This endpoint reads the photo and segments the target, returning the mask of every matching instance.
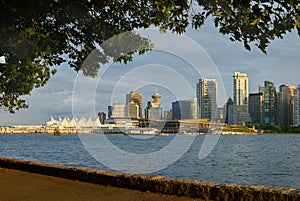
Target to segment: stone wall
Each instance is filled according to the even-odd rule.
[[[28,172],[46,175],[75,180],[97,184],[144,191],[150,191],[156,193],[200,198],[206,200],[215,200],[230,201],[234,200],[253,201],[261,201],[265,200],[270,201],[278,201],[282,200],[287,201],[300,201],[300,191],[293,189],[286,189],[257,186],[250,186],[231,184],[218,184],[210,182],[191,180],[184,180],[172,179],[161,176],[156,176],[136,174],[126,174],[86,168],[75,168],[56,165],[52,165],[36,162],[5,158],[0,158],[0,167],[5,168],[20,170]]]

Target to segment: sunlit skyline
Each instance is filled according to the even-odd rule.
[[[253,46],[250,52],[244,49],[243,44],[236,42],[231,42],[227,36],[223,36],[208,22],[199,30],[188,29],[184,36],[189,38],[197,43],[207,53],[218,70],[225,88],[225,94],[218,98],[218,106],[221,107],[226,101],[228,97],[233,97],[233,82],[232,77],[235,71],[246,73],[249,79],[249,93],[253,93],[258,92],[258,85],[268,80],[274,83],[277,89],[282,84],[286,83],[290,85],[297,86],[300,82],[299,78],[300,68],[300,59],[299,55],[300,47],[300,39],[296,32],[289,33],[281,40],[277,39],[271,42],[267,50],[268,54],[266,55],[260,51],[257,47]],[[51,115],[56,118],[59,116],[73,116],[72,109],[74,84],[77,76],[77,72],[65,65],[57,67],[58,71],[50,80],[45,87],[33,90],[31,96],[24,96],[30,108],[18,111],[14,114],[9,114],[6,112],[0,112],[0,125],[33,124],[42,124],[49,120]],[[138,66],[153,65],[153,60],[157,64],[166,65],[170,68],[174,68],[179,72],[183,72],[186,64],[178,59],[173,59],[174,55],[162,55],[157,51],[148,52],[141,56],[136,56],[133,62],[126,64],[114,63],[112,69],[109,73],[111,79],[103,80],[101,93],[95,96],[95,100],[91,100],[91,104],[95,105],[95,111],[102,111],[107,112],[107,105],[111,104],[112,91],[116,82],[121,79],[125,71],[124,69]],[[162,96],[161,102],[164,109],[168,110],[171,106],[172,101],[195,98],[195,92],[193,96],[186,92],[185,88],[179,88],[182,94],[172,94],[172,92],[163,86],[159,86],[154,83],[151,85],[146,85],[138,89],[134,88],[126,88],[129,90],[124,91],[124,98],[123,102],[125,102],[125,93],[132,91],[136,91],[143,94],[143,109],[145,106],[146,102],[151,100],[151,97],[156,87]],[[192,77],[188,81],[195,91],[196,85],[196,81],[202,77],[186,74],[185,77]],[[193,50],[188,47],[183,47],[183,51],[196,58],[199,55],[193,55]],[[163,75],[168,79],[173,80],[167,75]],[[177,44],[169,44],[171,46]],[[4,59],[0,58],[0,62]],[[122,92],[119,96],[122,97]],[[175,83],[173,79],[174,84],[181,84]]]

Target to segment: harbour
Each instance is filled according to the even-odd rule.
[[[183,156],[172,164],[160,170],[150,173],[153,175],[159,175],[171,178],[182,179],[202,180],[226,184],[234,183],[239,184],[265,186],[300,189],[300,168],[299,151],[300,136],[296,134],[274,134],[272,135],[221,135],[217,144],[208,156],[202,160],[198,158],[199,151],[207,135],[199,135],[195,136],[185,135],[179,135],[178,148],[171,151],[169,157],[178,153],[187,140],[194,140]],[[69,135],[61,135],[58,137],[48,134],[37,134],[29,135],[15,134],[13,135],[0,135],[0,155],[4,157],[14,158],[75,167],[85,167],[112,171],[112,169],[93,158],[89,151],[83,145],[80,139],[82,135],[89,137],[91,141],[96,141],[98,135],[89,134]],[[175,139],[176,135],[162,136],[149,136],[145,138],[115,134],[108,134],[106,135],[100,135],[111,142],[114,146],[126,152],[143,156],[145,154],[155,153],[168,146]],[[114,156],[106,150],[102,150],[104,157],[103,161],[113,157],[121,157],[116,161],[123,170],[133,167],[138,171],[141,164],[151,167],[151,166],[161,163],[163,159],[157,158],[151,161],[144,160],[136,164],[129,163],[130,167],[122,166],[122,156]],[[101,145],[101,140],[97,143]]]

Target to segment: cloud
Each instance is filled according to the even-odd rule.
[[[208,22],[199,30],[188,29],[184,36],[178,36],[170,34],[161,35],[157,29],[152,35],[155,41],[159,41],[159,46],[152,51],[140,56],[136,55],[133,62],[126,64],[115,63],[105,69],[102,77],[94,79],[84,77],[65,65],[57,67],[58,71],[44,88],[35,89],[30,96],[24,97],[30,106],[27,110],[22,110],[13,115],[4,112],[0,113],[0,124],[4,125],[19,124],[42,124],[52,116],[72,116],[72,111],[75,103],[77,113],[95,115],[99,111],[107,112],[107,106],[112,104],[115,97],[120,102],[125,102],[125,94],[133,90],[142,93],[144,108],[150,99],[156,88],[162,96],[161,101],[165,109],[169,109],[172,101],[179,99],[189,99],[196,96],[187,92],[189,87],[195,90],[197,80],[203,76],[221,76],[217,83],[220,91],[222,82],[225,87],[225,94],[219,96],[219,106],[223,105],[228,97],[232,95],[233,82],[232,77],[235,71],[247,73],[249,78],[249,92],[257,92],[259,84],[266,80],[273,81],[277,87],[284,82],[293,85],[299,84],[300,64],[300,39],[297,33],[293,32],[286,35],[283,40],[273,40],[268,49],[268,55],[264,54],[254,46],[251,52],[245,50],[241,43],[229,41],[228,36],[222,36],[212,24]],[[203,71],[200,77],[197,71],[197,67]],[[186,80],[187,84],[182,84],[182,80]],[[142,81],[148,82],[142,85]],[[212,68],[214,72],[209,72]],[[148,79],[153,79],[151,83]]]

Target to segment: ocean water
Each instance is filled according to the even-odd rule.
[[[300,189],[300,135],[294,134],[250,135],[222,135],[217,137],[210,150],[205,157],[199,157],[199,152],[205,141],[208,136],[204,135],[196,136],[180,135],[158,136],[153,137],[145,136],[103,135],[99,134],[89,135],[65,135],[55,136],[46,134],[28,135],[24,134],[18,135],[8,135],[0,135],[0,156],[5,157],[23,159],[42,162],[52,164],[57,164],[78,167],[87,167],[112,171],[120,171],[134,173],[141,173],[145,172],[155,175],[161,175],[172,178],[210,181],[220,183],[235,183],[240,184],[292,188]]]

